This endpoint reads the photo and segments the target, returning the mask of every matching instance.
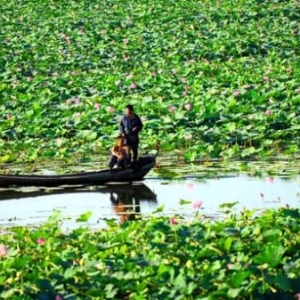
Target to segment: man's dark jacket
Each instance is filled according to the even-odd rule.
[[[139,116],[135,114],[134,115],[131,119],[129,116],[125,115],[122,119],[120,123],[120,132],[124,134],[124,135],[132,140],[138,140],[138,135],[141,130],[142,130],[143,126],[142,122]],[[134,128],[136,128],[135,132],[131,130]]]

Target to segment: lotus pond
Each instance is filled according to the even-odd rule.
[[[166,164],[162,158],[160,167],[151,173],[143,184],[125,185],[110,185],[86,188],[82,187],[62,187],[54,189],[21,188],[1,189],[1,195],[0,278],[0,294],[3,299],[200,299],[296,299],[300,297],[299,216],[299,178],[297,161],[236,162],[229,164],[222,162],[207,162],[197,165],[191,164],[181,168]],[[42,169],[35,172],[46,173],[50,171]]]
[[[195,218],[187,223],[179,217],[149,217],[131,222],[126,222],[119,226],[110,221],[106,230],[93,230],[83,225],[89,218],[89,213],[84,213],[77,220],[83,227],[62,233],[58,213],[51,216],[46,224],[36,227],[12,227],[0,236],[0,290],[2,299],[166,299],[298,299],[300,283],[299,232],[300,209],[284,208],[276,210],[267,210],[255,218],[253,211],[245,210],[238,216],[227,211],[232,205],[223,205],[225,217],[218,221],[205,220],[200,213],[195,213]]]
[[[69,161],[75,153],[88,157],[92,153],[104,153],[109,148],[125,103],[131,103],[135,105],[145,124],[142,139],[142,148],[151,149],[159,140],[164,151],[180,149],[185,160],[192,161],[200,157],[246,157],[256,155],[267,156],[282,152],[289,154],[298,152],[299,134],[300,69],[299,64],[299,2],[294,0],[242,1],[227,0],[218,2],[177,0],[133,1],[124,0],[48,1],[37,0],[31,1],[2,0],[0,11],[0,129],[1,135],[0,150],[2,162],[34,161],[38,158],[62,158]]]
[[[21,300],[134,299],[203,299],[300,299],[300,257],[299,164],[297,157],[300,142],[299,137],[300,70],[299,59],[299,2],[294,0],[238,1],[130,0],[32,1],[2,0],[0,8],[0,149],[1,173],[65,173],[99,169],[107,162],[105,155],[112,144],[125,103],[134,104],[144,123],[141,139],[141,149],[148,152],[159,143],[163,153],[173,152],[172,158],[162,157],[143,185],[139,184],[126,188],[119,186],[62,188],[56,189],[6,189],[0,191],[1,226],[0,245],[0,298]],[[244,159],[228,163],[210,159]],[[195,162],[179,168],[178,162]],[[264,158],[281,154],[270,161]],[[261,160],[249,161],[250,156]]]

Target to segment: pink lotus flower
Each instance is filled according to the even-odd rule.
[[[174,106],[170,106],[168,110],[169,110],[170,113],[173,113],[176,109],[176,107]]]
[[[64,38],[67,43],[71,43],[71,40],[69,36],[65,36]]]
[[[95,265],[96,269],[101,270],[105,267],[104,263],[100,262]]]
[[[298,94],[300,94],[300,88],[298,88],[294,91]]]
[[[264,76],[263,78],[264,82],[269,82],[269,77],[268,76]]]
[[[268,180],[268,182],[272,184],[274,181],[274,177],[269,177]]]
[[[236,97],[240,95],[240,92],[237,90],[236,90],[233,92],[233,96]]]
[[[285,70],[289,73],[291,73],[293,70],[293,68],[290,67]]]
[[[55,296],[55,300],[63,300],[63,297],[62,296],[58,294],[58,295]]]
[[[81,116],[79,112],[77,112],[73,114],[73,118],[79,118]]]
[[[14,79],[11,84],[11,86],[15,88],[18,84],[18,80],[16,79]]]
[[[191,65],[196,63],[196,60],[194,59],[192,59],[188,61],[187,64],[187,65]]]
[[[73,260],[72,263],[73,266],[75,266],[79,265],[79,262],[77,260]]]
[[[74,103],[78,105],[79,103],[80,105],[80,99],[79,98],[75,98],[74,101]]]
[[[38,238],[37,243],[37,244],[42,245],[44,245],[46,242],[47,241],[43,238]]]
[[[192,183],[188,183],[187,186],[188,189],[193,189],[194,188],[194,184]]]
[[[115,112],[115,108],[110,106],[107,108],[107,111],[110,113],[114,113]]]
[[[198,200],[197,200],[193,202],[192,205],[194,209],[200,209],[202,207],[203,203],[202,201]]]
[[[270,116],[272,113],[273,112],[269,109],[267,109],[265,113],[266,116]]]
[[[176,219],[173,217],[171,217],[170,220],[170,225],[176,225],[178,223]]]
[[[6,256],[8,252],[8,248],[3,244],[0,244],[0,257],[5,257]]]
[[[273,103],[275,102],[274,99],[270,98],[268,99],[268,103],[272,104]]]
[[[192,109],[192,105],[189,103],[188,103],[184,105],[185,109],[188,111]]]
[[[98,110],[102,107],[101,106],[99,103],[95,103],[94,106],[95,109]]]
[[[8,120],[12,118],[12,116],[9,112],[7,115],[6,113],[6,117]]]
[[[66,105],[71,105],[73,103],[73,99],[67,99],[66,101]]]
[[[62,141],[59,137],[56,141],[56,144],[59,148],[62,144]]]
[[[249,84],[247,84],[243,86],[244,90],[245,88],[246,90],[251,88],[251,85]]]
[[[181,77],[181,82],[184,83],[188,82],[187,81],[187,80],[184,76],[182,79]]]
[[[192,139],[192,135],[190,134],[186,134],[184,137],[185,140],[191,140]]]
[[[210,92],[213,96],[214,95],[218,93],[218,90],[213,88],[213,89],[210,90]]]
[[[135,83],[131,83],[130,88],[131,89],[136,89],[137,88],[137,84]]]

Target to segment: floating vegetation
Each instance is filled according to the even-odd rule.
[[[256,216],[254,211],[244,211],[238,215],[230,213],[233,203],[219,208],[224,210],[225,218],[213,220],[204,219],[197,213],[194,219],[188,222],[177,216],[171,218],[154,216],[134,221],[126,221],[120,226],[113,220],[107,220],[107,229],[92,230],[85,226],[91,216],[91,212],[84,213],[76,219],[82,226],[71,231],[62,232],[60,228],[61,215],[57,212],[50,217],[47,223],[37,227],[17,227],[7,229],[0,237],[0,294],[2,299],[140,299],[148,298],[165,299],[293,299],[299,295],[300,262],[299,251],[300,210],[284,208],[277,210],[265,211]],[[203,204],[197,202],[197,209]],[[162,212],[162,207],[155,212]]]
[[[293,154],[299,151],[299,116],[300,88],[298,2],[293,0],[281,1],[259,1],[251,0],[239,2],[228,0],[217,3],[210,1],[139,1],[132,2],[123,0],[111,1],[20,1],[2,0],[1,5],[0,36],[0,128],[1,136],[0,159],[1,163],[16,162],[33,162],[39,159],[62,159],[69,162],[76,153],[88,162],[92,153],[106,153],[112,142],[125,102],[135,105],[145,125],[142,135],[142,148],[151,150],[159,140],[163,151],[182,150],[184,160],[193,161],[202,158],[245,158],[255,156],[270,156],[278,153]]]

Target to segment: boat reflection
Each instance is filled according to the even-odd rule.
[[[135,196],[123,193],[111,193],[110,198],[111,201],[114,207],[114,211],[116,215],[120,217],[120,223],[122,223],[128,220],[132,221],[138,219],[140,215],[140,200],[137,198]]]
[[[122,223],[127,220],[134,220],[138,219],[141,213],[141,202],[147,202],[147,206],[152,205],[156,206],[157,196],[149,187],[144,184],[110,184],[112,185],[90,187],[78,186],[75,187],[67,186],[56,188],[33,188],[0,189],[0,201],[5,202],[8,200],[20,200],[20,205],[22,202],[28,206],[26,207],[32,206],[32,212],[39,209],[43,204],[44,208],[55,209],[56,203],[59,201],[67,211],[71,211],[78,207],[78,203],[83,202],[80,199],[86,198],[86,200],[81,207],[89,206],[89,209],[94,210],[93,207],[97,207],[101,202],[105,205],[112,205],[114,214],[120,221]],[[37,203],[34,198],[39,201]]]
[[[132,221],[140,218],[141,213],[140,204],[141,201],[156,201],[157,198],[155,193],[151,190],[144,183],[139,185],[127,185],[111,186],[107,186],[105,189],[106,192],[110,192],[110,200],[114,207],[114,211],[116,215],[120,217],[120,223],[127,221]]]

